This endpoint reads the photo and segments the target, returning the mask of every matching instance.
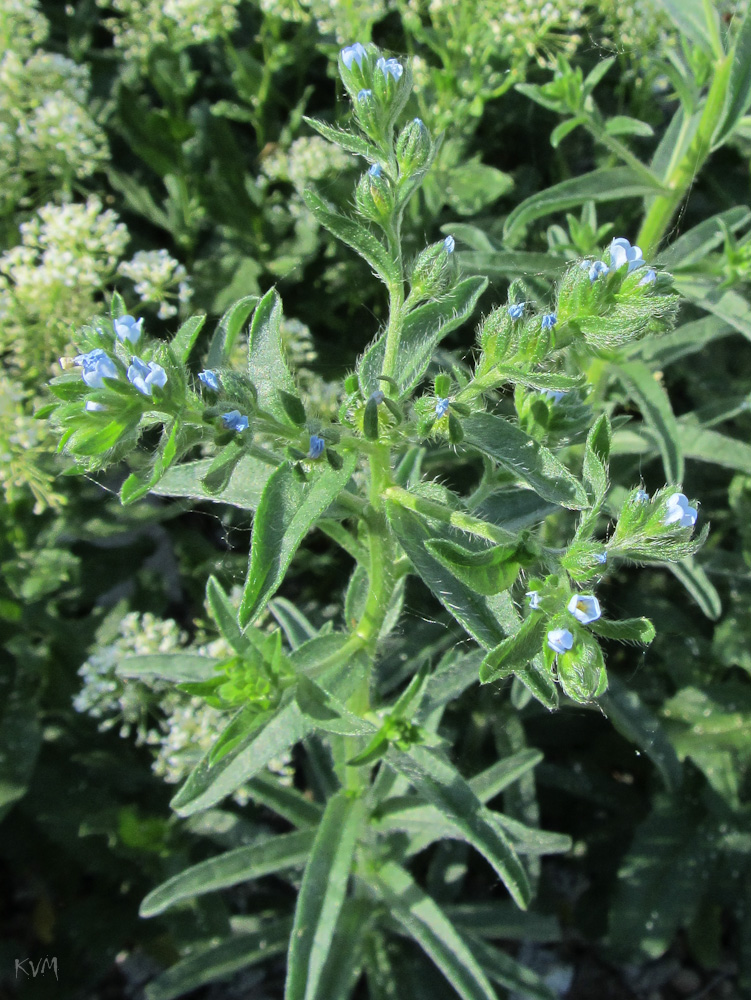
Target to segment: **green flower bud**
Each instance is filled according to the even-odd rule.
[[[410,278],[411,288],[411,294],[416,298],[429,298],[436,297],[443,293],[450,284],[453,272],[452,258],[453,248],[453,241],[450,236],[443,241],[432,244],[424,249],[415,260]]]
[[[356,190],[356,202],[359,213],[374,222],[383,223],[391,216],[394,206],[393,190],[389,180],[379,164],[374,164],[365,175],[361,177]]]
[[[402,131],[397,139],[396,154],[401,175],[405,177],[412,177],[427,170],[432,160],[434,149],[432,140],[429,131],[419,118],[415,118]]]

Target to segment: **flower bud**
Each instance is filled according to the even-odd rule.
[[[410,279],[412,295],[416,298],[430,298],[438,296],[445,291],[451,281],[452,273],[452,253],[445,240],[426,247],[415,260]]]
[[[356,190],[356,204],[360,214],[374,222],[381,223],[388,219],[393,211],[394,203],[393,191],[391,183],[379,164],[375,164],[361,177]]]
[[[433,144],[429,131],[419,118],[415,118],[402,131],[397,139],[396,154],[400,172],[403,177],[412,177],[417,174],[423,173],[429,166],[433,156],[434,149]]]

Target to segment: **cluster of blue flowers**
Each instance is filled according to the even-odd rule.
[[[82,379],[89,387],[97,389],[103,388],[105,379],[118,379],[120,373],[114,360],[101,347],[74,357],[74,363],[82,368]],[[152,396],[154,387],[164,388],[167,381],[167,374],[161,366],[154,362],[146,362],[134,355],[126,373],[128,381],[142,394]],[[137,320],[128,314],[115,319],[113,325],[116,336],[122,343],[136,344],[141,337],[143,320]],[[102,410],[104,406],[89,400],[85,406],[88,411]]]
[[[609,265],[602,261],[582,261],[581,268],[588,271],[589,279],[592,284],[600,278],[607,276],[611,271],[615,272],[626,266],[628,274],[640,267],[645,265],[641,249],[637,246],[633,245],[625,238],[619,237],[612,240],[609,250]],[[637,285],[641,286],[654,283],[657,277],[655,270],[649,267]]]

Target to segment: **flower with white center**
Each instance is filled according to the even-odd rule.
[[[552,330],[557,323],[557,315],[554,313],[543,315],[541,322],[541,328],[544,330]]]
[[[525,592],[525,596],[529,598],[529,605],[530,609],[535,610],[539,609],[541,604],[540,593],[536,590]]]
[[[115,319],[113,323],[115,333],[118,339],[122,342],[127,341],[134,344],[139,340],[142,332],[143,319],[135,320],[131,315],[124,315]]]
[[[220,391],[220,385],[218,375],[212,370],[205,370],[198,373],[198,377],[201,382],[213,391],[218,392]]]
[[[572,633],[567,629],[552,629],[547,634],[547,644],[556,654],[563,654],[572,648],[574,641]]]
[[[449,254],[453,253],[455,246],[455,240],[453,236],[449,235],[444,239],[443,244],[445,251]]]
[[[694,526],[697,520],[698,512],[696,508],[690,506],[687,497],[681,493],[671,495],[667,502],[666,511],[662,524],[667,525],[677,524],[681,528]]]
[[[589,268],[588,274],[591,283],[593,283],[600,277],[606,276],[609,272],[608,266],[603,261],[595,261]]]
[[[403,73],[403,66],[395,59],[391,58],[387,60],[381,56],[376,63],[376,67],[382,71],[385,77],[392,76],[394,80],[398,82]]]
[[[349,71],[352,67],[353,62],[357,62],[358,68],[362,68],[363,59],[367,56],[367,51],[361,43],[358,42],[346,47],[341,50],[340,54],[342,61]]]
[[[617,270],[628,264],[628,274],[637,268],[644,265],[644,262],[641,249],[637,246],[632,246],[626,238],[616,238],[611,242],[610,249],[610,269]]]
[[[450,403],[448,398],[439,398],[436,403],[435,408],[435,412],[438,418],[444,417],[448,412]]]
[[[225,428],[239,433],[247,429],[249,424],[248,417],[241,414],[238,410],[234,410],[227,413],[223,414],[221,418]]]
[[[512,321],[516,321],[522,317],[524,310],[525,303],[517,303],[511,304],[508,308],[508,314]]]
[[[657,276],[655,270],[650,268],[647,271],[637,284],[637,287],[654,284],[657,280]]]
[[[152,395],[154,386],[163,388],[168,380],[165,370],[155,362],[146,362],[133,355],[132,362],[127,371],[127,378],[139,392],[145,395]]]
[[[567,606],[568,611],[582,624],[587,624],[600,618],[601,611],[598,599],[594,595],[576,594],[572,596]]]
[[[117,379],[118,371],[112,359],[101,349],[95,349],[83,355],[75,357],[75,363],[83,367],[82,378],[85,383],[92,388],[104,388],[103,378]]]

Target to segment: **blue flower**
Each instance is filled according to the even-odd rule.
[[[628,265],[628,273],[643,265],[644,263],[641,249],[637,246],[632,246],[626,238],[616,238],[611,242],[610,249],[610,267],[614,270],[618,270],[623,266]]]
[[[403,73],[403,66],[395,59],[391,58],[387,60],[382,57],[377,60],[376,65],[383,73],[385,77],[392,76],[395,81],[399,81]]]
[[[104,385],[103,378],[117,379],[118,371],[112,359],[101,349],[94,349],[86,354],[75,356],[74,363],[83,367],[82,379],[90,388],[102,388]]]
[[[453,253],[455,248],[455,240],[453,236],[449,235],[444,239],[443,244],[445,251],[449,254]]]
[[[238,410],[234,410],[227,413],[223,414],[221,418],[224,425],[227,429],[237,432],[241,432],[247,429],[249,424],[248,417],[241,414]]]
[[[445,416],[449,409],[449,398],[439,398],[436,403],[435,407],[435,411],[436,415],[440,418]]]
[[[589,269],[589,278],[591,283],[594,283],[600,276],[606,276],[609,272],[609,268],[603,261],[595,261]]]
[[[689,505],[687,497],[681,493],[671,495],[667,502],[666,511],[662,524],[667,525],[678,524],[680,528],[691,527],[696,523],[698,513],[697,509]]]
[[[343,48],[340,53],[341,59],[348,70],[352,68],[353,62],[357,62],[358,67],[362,68],[363,59],[367,56],[367,51],[361,43],[357,42],[350,46]]]
[[[567,609],[577,620],[583,624],[587,624],[600,618],[601,614],[601,610],[598,600],[594,595],[574,594],[567,605]]]
[[[368,172],[371,177],[375,178],[379,178],[382,173],[382,169],[380,165],[376,163],[371,166]]]
[[[525,596],[529,598],[529,605],[530,609],[535,610],[539,609],[541,605],[541,601],[540,596],[538,591],[534,590],[532,591],[526,592]]]
[[[164,387],[167,380],[166,372],[162,367],[154,362],[146,362],[133,355],[131,364],[127,372],[127,378],[135,387],[138,391],[145,395],[152,395],[154,386]]]
[[[657,276],[655,270],[650,268],[647,271],[641,279],[637,284],[637,287],[653,284],[657,281]]]
[[[522,316],[524,312],[525,304],[524,302],[518,303],[511,304],[508,308],[508,314],[513,321],[519,320]]]
[[[117,318],[113,321],[114,330],[117,337],[121,342],[127,341],[134,344],[139,340],[141,335],[143,322],[142,318],[137,321],[131,315],[124,315]]]
[[[376,405],[378,405],[384,401],[385,395],[382,390],[377,390],[370,394],[369,401],[375,401]]]
[[[88,412],[96,412],[105,410],[106,408],[103,404],[96,402],[92,400],[88,400],[85,405],[85,410]]]
[[[552,313],[543,315],[541,323],[541,328],[544,330],[552,330],[557,323],[557,317],[555,313]]]
[[[607,551],[603,551],[594,557],[598,563],[604,565],[607,563]]]
[[[372,90],[368,88],[363,88],[358,92],[357,97],[357,101],[360,102],[367,100],[372,97]]]
[[[550,400],[554,403],[560,402],[566,394],[566,391],[558,390],[560,391],[545,390],[541,393],[544,397]]]
[[[325,448],[325,440],[318,435],[312,434],[310,437],[309,443],[308,458],[315,460],[319,459],[323,453]]]
[[[217,374],[212,370],[202,370],[198,375],[199,380],[204,383],[207,387],[216,392],[220,392],[220,383]]]
[[[649,494],[645,490],[640,488],[634,495],[633,500],[636,503],[644,503],[649,501]]]
[[[573,634],[567,629],[552,629],[547,634],[547,644],[556,654],[563,654],[572,648],[573,644]]]

